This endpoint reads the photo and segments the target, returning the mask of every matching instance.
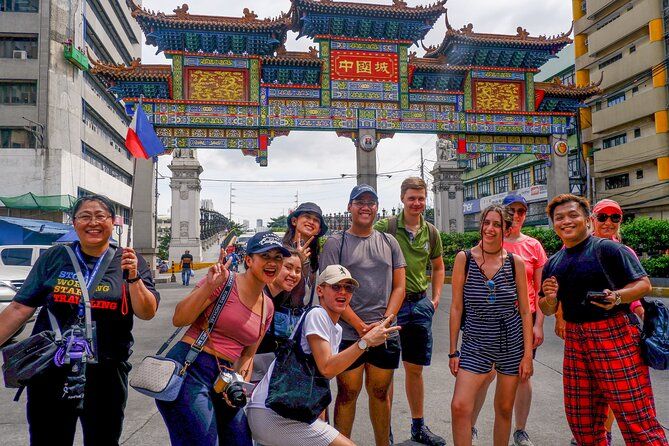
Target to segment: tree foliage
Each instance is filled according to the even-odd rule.
[[[621,226],[622,242],[633,249],[640,255],[644,253],[653,256],[665,252],[669,247],[669,221],[663,220],[644,218],[637,218]]]
[[[158,258],[165,260],[169,260],[169,246],[171,239],[171,228],[164,235],[159,238],[158,253]]]
[[[646,259],[642,259],[641,262],[648,275],[651,277],[665,278],[669,278],[669,255],[665,255]]]
[[[275,231],[286,231],[287,229],[287,216],[285,215],[280,215],[280,216],[272,218],[270,218],[270,222],[268,224],[268,229]]]

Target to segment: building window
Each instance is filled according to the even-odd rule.
[[[37,90],[37,86],[36,82],[26,82],[14,81],[4,82],[0,82],[0,104],[21,105],[36,105]]]
[[[38,12],[39,6],[39,0],[0,0],[0,12],[26,12],[33,13]]]
[[[479,158],[477,158],[477,167],[480,168],[484,167],[490,164],[491,164],[491,155],[489,154],[480,154]]]
[[[626,133],[622,133],[624,134],[617,135],[609,138],[605,138],[603,141],[603,148],[605,149],[624,144],[627,142],[626,139]]]
[[[478,194],[479,198],[482,197],[489,196],[490,194],[490,183],[488,180],[478,181],[477,186]]]
[[[636,47],[637,46],[634,45],[630,46],[629,51],[630,54],[635,52],[636,51]]]
[[[36,59],[38,54],[38,40],[37,35],[24,35],[18,34],[16,35],[0,35],[0,58],[31,59]]]
[[[602,109],[602,105],[601,101],[597,101],[599,102],[596,102],[595,107],[595,111],[600,111]]]
[[[498,176],[493,179],[495,193],[503,193],[508,191],[508,176],[504,175],[500,176]]]
[[[475,194],[474,185],[475,184],[471,183],[469,184],[465,184],[464,187],[464,200],[466,201],[470,201],[475,199]]]
[[[85,143],[82,140],[82,158],[89,163],[127,185],[131,185],[132,181],[132,177],[116,165],[98,153]]]
[[[629,174],[622,174],[610,176],[605,178],[605,190],[616,189],[630,186],[629,179]]]
[[[523,169],[523,170],[512,172],[512,189],[517,190],[523,188],[530,187],[530,174],[529,169]]]
[[[636,178],[639,179],[643,179],[644,175],[644,173],[643,169],[640,169],[636,170]]]
[[[547,184],[546,170],[546,166],[545,163],[541,163],[533,166],[534,182],[534,184]]]
[[[581,178],[580,168],[579,155],[568,155],[568,174],[569,178]]]
[[[638,93],[639,89],[638,86],[633,86],[631,90],[633,95],[637,93]]]
[[[575,75],[574,71],[570,71],[570,72],[563,75],[561,79],[563,84],[566,85],[574,85],[575,83]]]
[[[114,130],[112,126],[105,122],[86,101],[82,100],[82,121],[86,124],[88,128],[99,135],[113,148],[118,152],[131,159],[131,155],[125,147],[125,142],[123,137]]]
[[[11,128],[0,128],[0,148],[35,148],[35,139],[33,134],[25,129]]]
[[[634,128],[634,138],[638,138],[641,137],[641,130],[640,128],[636,128],[635,130]]]
[[[624,102],[626,98],[625,96],[625,92],[621,92],[609,97],[607,100],[607,106],[610,107],[622,102]]]
[[[598,67],[600,70],[609,65],[614,63],[619,60],[622,59],[622,53],[619,53],[614,56],[599,64]]]
[[[587,11],[587,1],[585,0],[581,0],[580,4],[581,10],[584,13],[588,12]]]

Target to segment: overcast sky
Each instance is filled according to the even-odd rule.
[[[198,157],[204,169],[201,178],[228,180],[285,180],[339,177],[343,174],[354,174],[356,169],[354,144],[349,139],[339,138],[332,132],[292,132],[289,136],[276,138],[269,147],[269,167],[258,167],[253,157],[245,157],[239,150],[199,150]],[[571,3],[563,0],[450,0],[447,4],[449,21],[456,29],[473,22],[475,32],[516,34],[517,27],[522,26],[532,35],[553,35],[565,32],[571,27]],[[256,218],[268,219],[282,214],[295,207],[296,196],[299,202],[310,201],[318,203],[326,213],[345,211],[349,191],[355,184],[354,177],[343,180],[293,183],[233,183],[232,219],[239,222],[246,218],[254,224]],[[399,202],[399,185],[406,176],[419,175],[420,153],[421,146],[426,160],[435,160],[435,136],[424,134],[396,134],[394,138],[382,140],[377,148],[378,173],[410,169],[414,170],[395,173],[389,178],[379,177],[378,182],[380,209],[396,207]],[[197,14],[241,17],[243,8],[248,7],[261,18],[277,16],[290,8],[290,0],[255,0],[235,1],[189,0],[189,13]],[[230,183],[202,181],[201,199],[212,198],[216,209],[228,216]],[[159,214],[168,215],[172,199],[168,179],[159,180]],[[185,0],[144,0],[143,5],[148,9],[170,13]],[[446,24],[442,17],[425,39],[425,46],[439,44],[443,39]],[[305,51],[314,42],[304,37],[296,41],[297,34],[288,32],[287,50]],[[170,63],[162,54],[155,55],[156,47],[143,45],[143,63]],[[162,156],[159,162],[159,172],[168,177],[170,156]],[[426,5],[436,0],[406,0],[410,6]],[[356,0],[361,3],[392,4],[391,0]],[[426,179],[431,183],[430,171],[433,161],[426,161]],[[410,50],[422,55],[425,51],[414,46]]]

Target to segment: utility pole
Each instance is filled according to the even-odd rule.
[[[234,201],[232,200],[235,196],[234,194],[233,196],[233,191],[235,191],[235,190],[231,182],[230,186],[229,199],[229,221],[232,222],[232,204],[234,204]]]
[[[423,180],[425,179],[424,174],[424,162],[423,153],[423,149],[421,146],[420,151],[421,162],[420,165],[421,177]]]
[[[295,209],[297,209],[299,201],[299,190],[296,190],[295,199]]]

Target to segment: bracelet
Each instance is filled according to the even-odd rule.
[[[622,303],[622,299],[621,294],[617,291],[613,291],[613,293],[616,298],[614,302],[615,307],[616,306],[621,304]]]
[[[458,358],[462,355],[461,354],[459,350],[457,350],[452,354],[448,354],[448,357],[449,359]]]
[[[136,282],[140,280],[141,280],[141,276],[139,275],[138,274],[135,278],[131,279],[126,279],[126,283],[131,284]]]

